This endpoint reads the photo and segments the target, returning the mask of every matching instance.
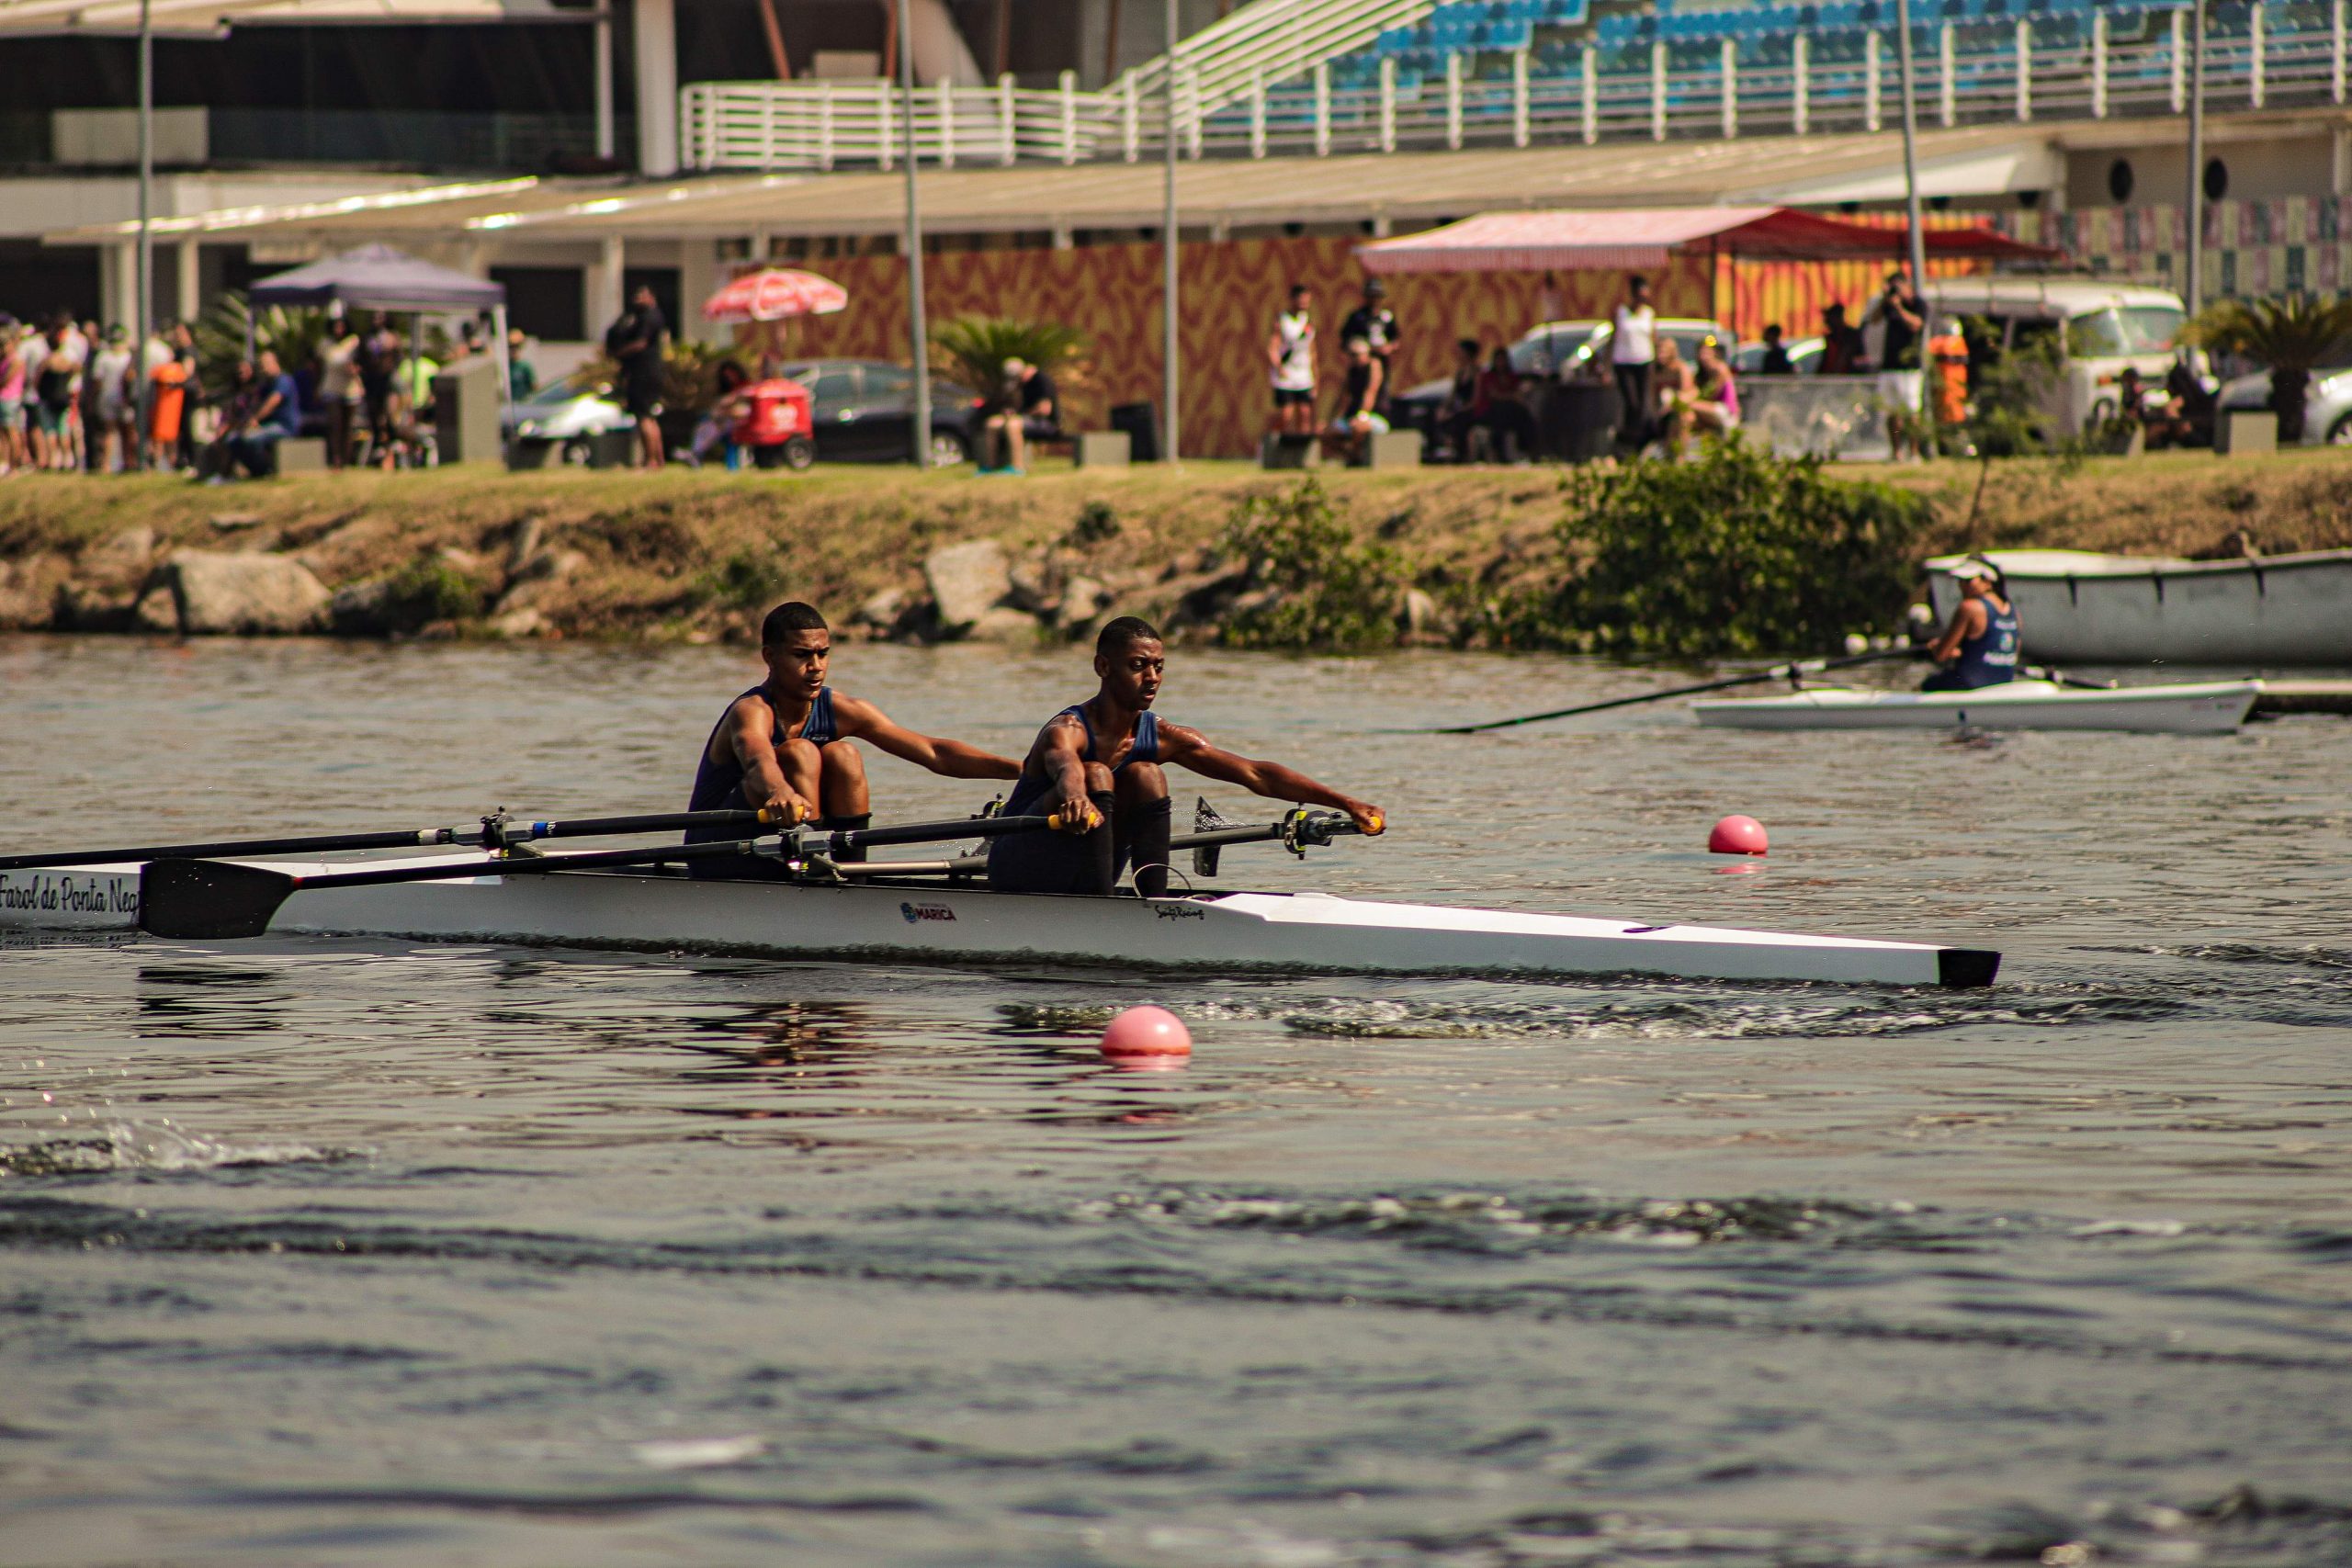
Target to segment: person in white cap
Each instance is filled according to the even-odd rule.
[[[1981,557],[1970,556],[1953,567],[1951,573],[1962,596],[1943,633],[1928,648],[1928,656],[1943,667],[1922,682],[1922,691],[1973,690],[2018,679],[2021,651],[2021,627],[2015,605],[2004,591],[1999,570]]]

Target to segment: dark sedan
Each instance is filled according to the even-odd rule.
[[[778,373],[808,388],[812,394],[817,457],[823,461],[904,461],[910,450],[914,378],[912,369],[886,360],[837,358],[792,362],[783,366]],[[935,466],[967,462],[978,445],[974,394],[967,387],[934,376],[931,382],[931,457]]]

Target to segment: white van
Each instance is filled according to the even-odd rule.
[[[2162,387],[2187,310],[2180,296],[2166,288],[2065,277],[1984,276],[1932,280],[1926,293],[1932,317],[1982,318],[2000,337],[1981,346],[2002,354],[2055,335],[2064,368],[2050,408],[2059,434],[2073,434],[2116,413],[2118,379],[2126,367],[2136,367],[2151,390]]]

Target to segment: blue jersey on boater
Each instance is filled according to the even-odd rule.
[[[704,744],[688,806],[690,811],[748,808],[749,804],[741,793],[746,771],[731,751],[722,763],[711,761],[712,743],[727,721],[724,712]],[[838,739],[830,686],[819,689],[798,738],[820,747]],[[726,827],[689,829],[684,841],[723,840],[745,836],[742,829]],[[775,716],[772,703],[772,743],[781,746],[788,738],[785,723]],[[755,687],[735,698],[764,695],[764,687]]]
[[[1997,609],[1989,596],[1982,602],[1987,615],[1984,631],[1962,642],[1956,661],[1948,671],[1947,689],[1975,689],[2017,680],[2021,650],[2020,623],[2013,599],[2006,601]]]
[[[1133,762],[1157,762],[1159,721],[1153,712],[1146,709],[1138,716],[1129,753],[1116,767],[1122,768]],[[1033,778],[1025,769],[1003,809],[1004,815],[1016,816],[1028,812],[1053,786],[1054,781]],[[1081,760],[1097,761],[1095,732],[1084,703],[1063,709],[1057,716],[1076,716],[1085,729],[1087,739]]]

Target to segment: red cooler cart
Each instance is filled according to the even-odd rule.
[[[813,398],[808,389],[791,379],[779,378],[750,383],[735,393],[746,409],[734,428],[734,442],[750,452],[756,466],[766,469],[781,466],[797,471],[808,468],[817,455],[813,436]]]

